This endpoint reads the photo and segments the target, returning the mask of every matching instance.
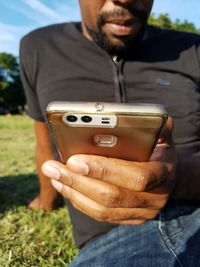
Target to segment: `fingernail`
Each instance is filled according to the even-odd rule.
[[[43,173],[47,176],[53,179],[57,179],[57,181],[60,177],[60,173],[58,168],[53,165],[48,163],[49,162],[47,162],[43,164],[42,169]]]
[[[83,161],[72,158],[70,158],[67,162],[68,167],[73,171],[83,175],[87,175],[89,172],[89,166]]]
[[[51,182],[54,188],[59,192],[61,192],[62,188],[62,184],[59,182],[55,180],[51,180]]]

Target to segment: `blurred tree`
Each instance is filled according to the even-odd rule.
[[[149,19],[149,23],[152,25],[159,27],[161,27],[167,29],[172,29],[173,25],[172,27],[173,24],[168,14],[161,14],[157,17],[153,14],[152,14]]]
[[[25,104],[25,97],[24,93],[20,79],[19,72],[19,65],[16,57],[11,54],[2,52],[4,53],[0,53],[0,112],[3,113],[8,113],[6,112],[14,113],[18,113],[24,110]]]
[[[18,67],[17,58],[11,54],[3,52],[1,53],[0,54],[0,67],[6,70],[11,71],[15,71]]]
[[[151,15],[149,19],[149,24],[163,28],[167,29],[171,29],[186,32],[190,32],[200,34],[200,29],[197,29],[194,24],[189,22],[186,20],[185,20],[182,22],[178,19],[174,22],[170,19],[169,14],[165,13],[167,14],[161,14],[157,16],[154,14]]]
[[[200,30],[196,29],[195,25],[194,24],[189,22],[186,19],[185,21],[181,23],[180,20],[177,19],[174,24],[174,29],[176,29],[180,31],[190,32],[195,33],[200,33]]]

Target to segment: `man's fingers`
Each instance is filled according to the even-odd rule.
[[[150,188],[162,182],[166,179],[166,172],[165,165],[157,162],[153,164],[145,163],[141,163],[122,160],[120,159],[108,158],[100,156],[86,155],[74,155],[69,159],[67,163],[67,167],[71,170],[78,173],[86,173],[87,169],[87,176],[110,183],[129,190],[141,192],[147,191]],[[82,167],[83,163],[88,166],[86,167],[84,172]],[[156,167],[155,170],[151,167],[154,165]],[[78,169],[81,164],[81,170]]]
[[[155,218],[159,211],[160,210],[156,210],[137,208],[109,208],[102,205],[94,201],[77,191],[54,180],[52,180],[52,183],[55,188],[66,198],[71,202],[74,207],[82,212],[87,215],[98,221],[109,222],[113,223],[114,222],[124,221],[124,223],[127,221],[144,221],[149,220]]]
[[[160,137],[158,141],[158,144],[170,144],[168,145],[172,144],[172,137],[173,123],[173,119],[170,117],[169,116],[161,132]]]
[[[155,203],[155,194],[147,193],[133,192],[129,190],[107,182],[101,180],[88,177],[75,173],[67,169],[66,166],[61,163],[52,161],[48,161],[47,163],[43,165],[43,170],[46,175],[49,175],[48,170],[48,163],[59,171],[59,179],[57,176],[56,178],[59,182],[77,191],[98,203],[106,207],[135,207],[156,209],[162,207],[164,202],[167,200],[166,194],[161,194],[157,195],[157,200]],[[50,177],[55,179],[52,173]]]

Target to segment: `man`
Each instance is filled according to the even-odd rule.
[[[30,116],[35,120],[35,127],[37,144],[36,155],[41,188],[40,195],[30,206],[52,209],[59,192],[66,198],[74,229],[74,235],[77,246],[82,248],[77,258],[70,265],[72,266],[200,266],[200,251],[197,244],[200,240],[199,224],[200,216],[199,202],[200,198],[199,164],[200,142],[200,101],[199,87],[200,81],[200,36],[163,30],[147,26],[146,24],[154,0],[79,0],[82,19],[82,23],[75,23],[55,25],[34,31],[21,41],[21,74],[26,92]],[[66,165],[54,160],[54,154],[45,119],[45,110],[48,103],[55,100],[104,101],[161,103],[165,105],[174,121],[173,137],[178,156],[178,164],[176,164],[176,154],[170,138],[172,122],[169,120],[150,161],[145,163],[141,163],[90,155],[75,155],[70,158]]]

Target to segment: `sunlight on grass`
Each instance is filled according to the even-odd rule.
[[[38,185],[35,174],[34,151],[34,133],[32,120],[25,116],[1,116],[0,121],[0,206],[0,266],[4,267],[30,266],[32,267],[45,266],[43,267],[66,266],[78,252],[74,245],[72,235],[72,227],[65,207],[53,212],[45,212],[26,209],[26,203],[32,199],[37,195]]]

